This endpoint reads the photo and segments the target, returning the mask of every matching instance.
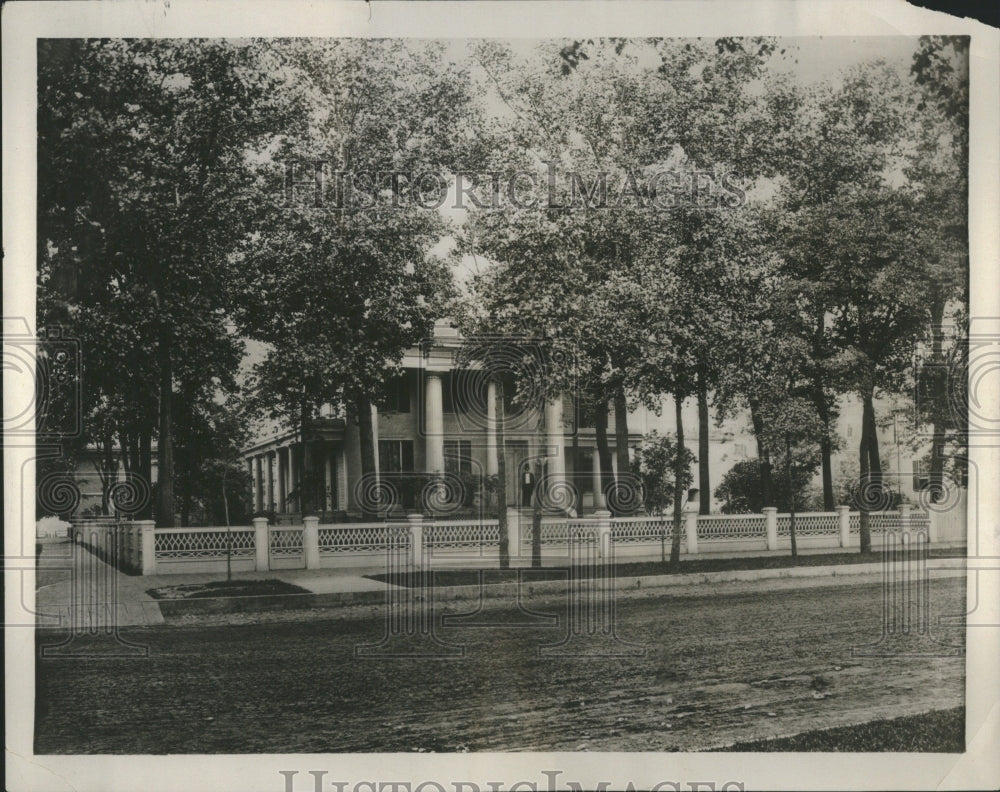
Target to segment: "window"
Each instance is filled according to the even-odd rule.
[[[738,444],[734,444],[734,456],[738,459],[745,459],[747,455],[746,445],[737,443]]]
[[[929,487],[930,481],[929,475],[925,475],[922,470],[922,466],[920,460],[915,460],[912,462],[913,476],[912,483],[914,492],[919,492]]]
[[[387,393],[387,398],[385,408],[387,412],[409,413],[410,409],[409,381],[405,373],[389,382],[386,387]]]
[[[464,440],[450,440],[444,442],[445,469],[447,473],[457,475],[470,475],[472,471],[472,463],[471,442]]]
[[[379,452],[379,468],[381,472],[414,472],[414,455],[413,440],[379,440],[378,446]]]
[[[442,412],[451,414],[455,412],[455,403],[453,391],[454,387],[454,379],[450,373],[441,373],[442,391]]]

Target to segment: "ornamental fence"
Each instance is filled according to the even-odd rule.
[[[355,567],[382,567],[387,552],[407,552],[414,564],[428,563],[436,567],[458,566],[486,568],[497,564],[502,537],[498,519],[435,520],[412,514],[405,522],[319,524],[319,517],[306,517],[301,526],[268,525],[266,518],[255,519],[252,527],[155,528],[151,521],[130,522],[111,518],[74,520],[71,531],[74,539],[120,569],[131,573],[160,574],[221,571],[229,564],[233,571],[264,571],[272,569]],[[590,536],[620,560],[659,560],[675,540],[671,516],[632,516],[613,518],[606,512],[590,517],[541,520],[540,549],[544,564],[566,564],[580,536]],[[764,514],[700,515],[693,511],[684,513],[678,539],[683,554],[741,553],[789,550],[791,538],[791,516],[770,508]],[[860,515],[841,506],[836,512],[796,514],[795,538],[800,549],[859,547]],[[904,531],[924,533],[932,544],[963,541],[963,535],[940,535],[938,515],[904,505],[900,510],[868,514],[873,547],[881,547],[890,535]],[[532,552],[532,519],[511,508],[507,514],[507,548],[513,564],[526,563]]]

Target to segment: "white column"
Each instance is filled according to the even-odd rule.
[[[543,486],[545,487],[541,494],[546,497],[546,501],[553,507],[563,501],[565,480],[564,431],[562,419],[562,401],[559,397],[545,403],[546,464],[547,468]],[[573,504],[567,504],[567,509]]]
[[[288,459],[288,488],[287,492],[296,492],[297,494],[295,501],[297,507],[297,511],[301,511],[301,494],[298,490],[297,479],[298,473],[295,456],[295,445],[291,444],[287,447]]]
[[[442,384],[441,375],[434,373],[426,374],[424,418],[426,471],[430,473],[443,473],[445,469],[444,460],[444,438]]]
[[[274,494],[275,489],[274,484],[274,473],[273,454],[269,452],[265,455],[266,463],[266,497],[265,510],[271,511],[275,499]]]
[[[277,479],[277,501],[276,510],[280,513],[284,513],[286,509],[287,478],[287,468],[285,460],[287,449],[279,447],[276,451]]]
[[[373,440],[374,466],[376,480],[380,473],[379,435],[379,415],[377,405],[371,404],[371,419]]]
[[[592,456],[592,484],[594,492],[594,504],[595,510],[602,510],[606,509],[606,500],[603,492],[599,450],[595,446]]]
[[[264,510],[263,499],[264,499],[263,486],[262,455],[257,455],[254,458],[255,471],[254,480],[255,509],[259,513]]]
[[[332,452],[328,445],[322,444],[325,470],[324,480],[325,484],[324,491],[324,501],[323,510],[332,509],[332,505],[335,482],[332,457]]]
[[[838,505],[836,509],[838,517],[838,522],[840,541],[840,547],[849,547],[850,541],[850,507],[847,505]]]
[[[337,503],[339,511],[346,511],[348,507],[348,469],[347,464],[346,441],[341,443],[339,459],[337,469],[338,493]]]
[[[487,388],[487,438],[486,461],[486,472],[487,476],[497,475],[498,471],[497,421],[496,402],[496,387],[494,382],[490,381]]]
[[[565,458],[563,450],[564,442],[564,433],[562,407],[562,400],[560,396],[546,403],[546,427],[547,443],[550,453],[555,452],[555,456],[548,459],[549,472],[561,479],[565,477]]]

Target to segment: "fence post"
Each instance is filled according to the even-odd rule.
[[[930,544],[938,544],[940,535],[940,521],[943,517],[942,513],[933,508],[928,511],[929,528],[928,526],[928,540]]]
[[[255,562],[255,571],[269,571],[269,546],[268,523],[267,517],[257,517],[252,519],[254,530]]]
[[[156,575],[155,538],[155,522],[151,520],[143,520],[136,523],[141,533],[141,543],[142,575]]]
[[[698,550],[697,528],[698,512],[697,508],[691,508],[685,514],[685,522],[687,546],[687,554],[692,555],[697,554]]]
[[[777,520],[777,507],[773,507],[769,506],[762,509],[765,519],[767,550],[778,550]]]
[[[418,569],[422,567],[423,553],[423,515],[419,513],[407,515],[409,525],[411,554],[410,555],[410,563],[414,569]]]
[[[508,551],[510,559],[516,559],[521,557],[522,552],[521,545],[520,524],[519,513],[517,509],[507,507],[506,512],[508,535]]]
[[[607,560],[611,558],[612,549],[611,544],[612,540],[611,531],[611,512],[607,510],[598,510],[594,513],[597,519],[597,529],[599,553],[599,557]]]
[[[320,566],[319,543],[318,530],[319,516],[307,516],[303,518],[303,548],[305,565],[306,569],[318,569]]]
[[[847,548],[850,544],[850,505],[839,505],[835,507],[838,517],[838,522],[840,541],[840,547]]]

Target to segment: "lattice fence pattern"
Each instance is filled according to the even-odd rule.
[[[612,538],[614,542],[623,544],[659,541],[665,532],[670,536],[672,527],[669,520],[662,516],[653,516],[651,517],[639,517],[619,518],[612,521]]]
[[[874,512],[869,514],[869,524],[872,533],[884,533],[894,531],[898,531],[902,529],[901,515],[897,512]]]
[[[405,546],[409,546],[409,528],[405,525],[390,525],[382,523],[361,523],[322,527],[318,528],[320,554],[332,554],[365,551],[376,551]]]
[[[930,515],[922,510],[916,510],[910,513],[910,531],[924,531],[929,537],[930,529]]]
[[[540,527],[541,539],[542,546],[554,546],[558,545],[567,546],[570,527],[591,527],[597,525],[592,521],[568,520],[543,520]],[[530,546],[531,542],[532,525],[530,520],[522,520],[521,527],[521,540],[523,545]]]
[[[290,528],[270,528],[269,535],[270,553],[275,556],[286,556],[301,555],[303,551],[303,529],[296,527]]]
[[[805,513],[796,515],[796,537],[839,535],[839,516],[835,513]],[[779,536],[790,536],[791,519],[789,515],[779,515],[777,519],[777,530]]]
[[[253,557],[255,553],[255,538],[253,529],[232,529],[229,533],[224,529],[214,528],[196,529],[157,529],[155,537],[155,555],[157,559],[225,558],[227,554],[227,543],[231,542],[232,557]]]
[[[739,515],[704,515],[698,517],[697,528],[698,541],[745,539],[766,537],[766,523],[763,515],[743,514]]]
[[[498,546],[500,537],[499,524],[495,519],[485,521],[458,521],[438,522],[425,526],[424,543],[435,548],[476,548],[488,546]]]

